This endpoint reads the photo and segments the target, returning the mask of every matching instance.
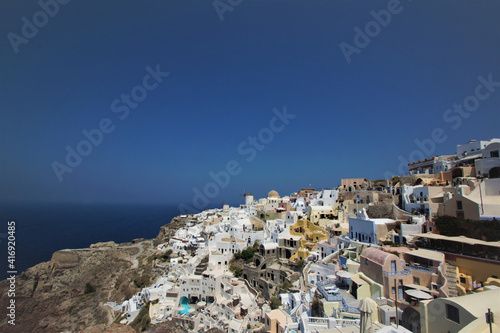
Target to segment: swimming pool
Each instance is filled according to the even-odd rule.
[[[180,301],[180,305],[181,305],[183,309],[179,311],[179,313],[184,314],[189,314],[189,309],[193,308],[192,306],[188,305],[188,298],[183,296]]]

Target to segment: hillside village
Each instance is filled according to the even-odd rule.
[[[257,198],[247,192],[240,207],[224,207],[178,217],[184,224],[167,242],[156,245],[159,259],[154,263],[163,273],[155,282],[124,302],[107,303],[117,313],[123,313],[121,324],[129,324],[140,316],[149,315],[152,324],[174,322],[193,332],[201,332],[214,328],[229,332],[263,332],[280,333],[303,332],[480,332],[500,331],[500,189],[500,138],[457,145],[456,154],[433,157],[407,164],[409,173],[385,180],[343,179],[337,188],[327,189],[304,188],[292,194],[283,196],[272,189],[265,198]],[[493,312],[494,320],[491,328],[484,315]]]

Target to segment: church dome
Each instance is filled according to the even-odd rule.
[[[280,198],[280,197],[277,191],[273,190],[269,192],[267,197],[270,198]]]

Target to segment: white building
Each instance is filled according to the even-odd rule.
[[[317,194],[316,198],[312,199],[310,203],[310,206],[334,206],[338,198],[339,191],[334,189],[332,190],[322,190]]]
[[[467,143],[462,145],[457,145],[457,155],[459,159],[464,159],[464,158],[477,155],[479,157],[483,156],[482,155],[482,150],[487,146],[492,143],[500,143],[500,139],[496,138],[492,138],[494,139],[486,140],[471,140]]]
[[[377,218],[371,219],[367,216],[365,209],[358,213],[356,218],[349,218],[349,235],[350,239],[366,243],[377,245],[379,239],[386,235],[389,229],[395,229],[396,221],[392,219],[381,218]]]

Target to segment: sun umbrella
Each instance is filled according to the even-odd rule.
[[[371,317],[371,315],[373,311],[372,303],[370,298],[363,298],[359,307],[359,309],[361,313],[360,318],[361,318],[360,333],[369,333],[373,332],[372,322]]]
[[[405,291],[407,295],[419,299],[427,300],[428,299],[432,299],[433,297],[429,294],[423,291],[416,289],[411,289]]]

